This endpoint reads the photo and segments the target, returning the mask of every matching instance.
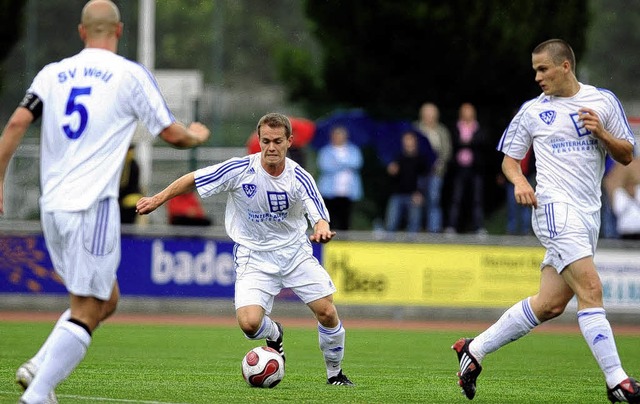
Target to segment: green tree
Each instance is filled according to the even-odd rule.
[[[311,31],[319,43],[322,53],[319,64],[294,62],[314,60],[311,51],[293,47],[288,50],[288,63],[280,65],[287,70],[281,77],[286,83],[292,98],[315,109],[314,115],[329,111],[337,106],[362,108],[379,120],[415,120],[421,103],[432,100],[440,106],[443,121],[450,125],[454,124],[459,104],[469,101],[477,106],[479,120],[491,137],[489,145],[494,146],[513,114],[522,103],[540,93],[531,66],[531,51],[538,43],[551,38],[562,38],[571,43],[577,55],[584,53],[588,13],[583,1],[469,0],[306,0],[305,8]],[[500,205],[503,193],[494,180],[500,169],[501,156],[490,147],[487,158],[492,165],[485,170],[485,204],[490,212]]]
[[[589,30],[588,37],[589,49],[586,55],[585,62],[580,72],[585,73],[585,79],[595,85],[612,90],[620,98],[624,100],[635,100],[640,92],[640,81],[637,80],[638,62],[637,50],[640,45],[640,30],[636,29],[640,17],[640,2],[636,1],[614,0],[605,1],[591,0],[589,4],[592,15],[596,16]]]
[[[18,41],[20,37],[24,23],[24,11],[27,4],[27,0],[0,0],[0,64],[2,64],[10,53],[13,48]],[[4,91],[5,70],[3,66],[0,70],[0,92]]]
[[[540,92],[533,79],[530,52],[537,43],[553,37],[560,37],[570,42],[578,55],[585,49],[585,31],[588,21],[588,13],[582,1],[570,0],[559,2],[552,0],[527,1],[499,0],[480,1],[470,0],[405,0],[401,2],[390,0],[306,0],[306,11],[312,30],[323,51],[321,67],[315,69],[304,64],[290,64],[285,78],[297,100],[315,103],[362,107],[376,116],[387,118],[414,118],[421,103],[429,99],[439,104],[451,121],[459,104],[467,100],[478,105],[480,117],[488,118],[497,127],[501,126],[521,103]],[[300,54],[305,50],[295,49]]]

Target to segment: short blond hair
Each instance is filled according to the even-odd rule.
[[[287,139],[292,135],[292,130],[291,123],[288,117],[282,114],[278,113],[269,113],[261,117],[257,125],[258,136],[260,136],[260,131],[261,127],[265,125],[271,128],[281,128],[281,127],[285,129],[285,135]]]

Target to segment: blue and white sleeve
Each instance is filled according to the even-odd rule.
[[[250,164],[249,157],[233,158],[217,164],[196,170],[194,174],[195,180],[196,188],[200,196],[204,198],[229,190],[234,184],[233,180],[242,174]]]
[[[524,158],[532,143],[532,137],[527,118],[526,112],[533,104],[536,100],[530,100],[521,106],[520,110],[519,110],[503,133],[496,149],[509,156],[516,159],[521,160]]]
[[[312,225],[323,219],[330,223],[329,214],[322,197],[312,176],[299,166],[295,168],[295,175],[296,181],[300,188],[303,202]]]

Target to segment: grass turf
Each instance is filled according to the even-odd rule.
[[[242,379],[240,365],[243,354],[261,342],[246,340],[237,327],[183,326],[105,324],[96,332],[87,356],[72,375],[56,389],[60,403],[198,403],[275,402],[308,403],[316,402],[339,403],[468,403],[456,383],[457,360],[450,347],[457,338],[469,333],[389,330],[348,329],[348,319],[344,323],[348,330],[344,371],[358,386],[352,388],[326,385],[326,376],[315,329],[288,327],[286,319],[281,319],[285,327],[286,373],[284,380],[274,389],[251,388]],[[478,381],[478,392],[473,403],[607,403],[603,377],[580,334],[551,334],[535,332],[516,343],[508,345],[485,359],[483,372]],[[52,323],[0,322],[0,403],[16,403],[21,392],[14,382],[15,369],[26,359],[33,355],[50,331]],[[617,336],[618,349],[626,369],[632,375],[640,378],[640,336]]]

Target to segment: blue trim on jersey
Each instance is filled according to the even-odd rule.
[[[175,117],[168,106],[164,97],[161,91],[156,79],[150,71],[143,64],[133,61],[131,61],[141,67],[144,72],[145,72],[152,83],[161,95],[162,100],[166,111],[174,122],[177,121]]]
[[[322,219],[327,220],[327,216],[324,210],[324,207],[320,200],[318,191],[313,185],[310,175],[306,173],[299,167],[294,168],[296,178],[301,182],[307,193],[313,201]]]
[[[104,255],[105,251],[105,241],[106,237],[107,225],[109,221],[109,199],[104,199],[99,202],[98,209],[92,242],[91,251],[92,255]]]
[[[248,166],[250,162],[248,157],[244,158],[245,159],[229,161],[223,164],[217,169],[213,172],[195,179],[196,186],[201,187],[218,180],[230,172],[235,170],[239,170],[238,174],[244,170]]]
[[[610,95],[617,104],[619,110],[620,116],[624,118],[624,122],[626,127],[628,131],[626,135],[626,138],[631,140],[632,144],[635,144],[635,137],[633,132],[629,124],[623,107],[621,103],[614,93],[609,90],[602,88],[597,88],[597,90],[603,93]]]
[[[549,238],[553,238],[558,235],[555,222],[555,219],[554,204],[552,203],[545,205],[545,212],[547,224],[547,228],[549,232]]]
[[[540,324],[539,323],[530,305],[529,300],[528,298],[522,301],[522,309],[526,319],[528,320],[533,327],[534,327]]]
[[[514,124],[518,126],[521,119],[524,117],[525,113],[522,109],[527,109],[533,106],[540,97],[539,97],[528,100],[521,105],[517,113],[514,118],[518,117],[518,121],[512,120],[504,131],[498,144],[496,148],[497,151],[501,151],[506,154],[506,151],[503,150],[505,140],[510,127]],[[515,131],[514,134],[515,136]]]

